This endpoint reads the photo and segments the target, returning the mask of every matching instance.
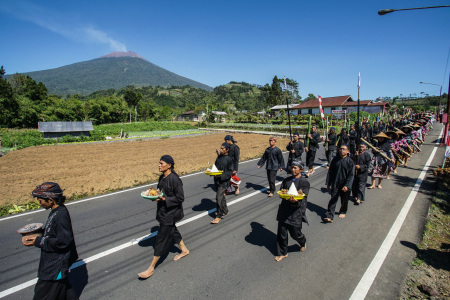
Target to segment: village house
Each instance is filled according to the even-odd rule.
[[[86,122],[38,122],[38,131],[44,133],[44,138],[59,138],[68,135],[80,137],[81,135],[86,136],[90,136],[90,131],[94,130],[91,120]]]
[[[331,114],[333,110],[344,111],[347,113],[357,112],[358,101],[352,99],[352,97],[348,95],[342,96],[322,98],[322,107],[325,114]],[[297,114],[300,115],[304,115],[308,114],[313,115],[320,114],[319,99],[312,99],[295,106],[291,109]],[[390,107],[389,103],[385,102],[374,102],[371,100],[360,100],[360,111],[364,111],[370,113],[378,113]]]

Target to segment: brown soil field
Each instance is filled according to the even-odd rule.
[[[32,201],[31,192],[37,185],[47,181],[59,183],[68,199],[73,199],[106,193],[111,191],[123,189],[156,181],[159,176],[158,167],[159,159],[162,155],[169,154],[175,159],[175,171],[180,175],[202,170],[212,166],[217,156],[214,149],[219,149],[224,137],[225,133],[196,136],[161,139],[154,139],[138,141],[126,141],[103,143],[32,147],[12,152],[0,158],[0,181],[2,185],[2,192],[0,198],[0,206],[8,204],[22,204]],[[233,134],[241,151],[240,161],[246,160],[260,156],[269,144],[267,135],[247,134]],[[288,139],[279,137],[277,145],[283,150],[288,143]]]

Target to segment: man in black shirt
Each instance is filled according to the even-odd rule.
[[[342,132],[338,135],[337,148],[340,148],[341,145],[348,145],[350,140],[348,135],[347,130],[346,128],[342,128],[341,131]]]
[[[333,127],[331,127],[329,132],[327,140],[325,142],[325,146],[327,147],[326,154],[327,162],[328,160],[327,169],[328,169],[330,164],[332,160],[336,154],[336,151],[337,137],[335,133],[335,128]]]
[[[351,128],[349,134],[349,140],[350,138],[349,147],[350,147],[349,150],[352,157],[356,151],[357,136],[357,132],[353,123],[351,126]]]
[[[291,167],[293,160],[297,160],[301,161],[301,156],[304,151],[304,145],[302,141],[300,141],[298,132],[293,133],[293,141],[290,141],[286,147],[286,148],[289,152],[288,161],[286,168],[286,172],[289,173],[291,172]]]
[[[348,206],[348,202],[353,182],[355,166],[353,160],[348,155],[349,151],[347,145],[342,145],[339,149],[339,155],[336,156],[331,163],[326,180],[327,189],[331,192],[331,198],[328,205],[328,208],[324,222],[333,222],[333,217],[334,219],[336,205],[339,197],[341,198],[341,207],[339,211],[339,218],[345,218]]]
[[[308,168],[308,172],[307,176],[308,176],[312,175],[315,171],[314,170],[314,164],[316,152],[319,148],[320,139],[320,135],[317,131],[317,126],[313,125],[311,129],[312,129],[312,133],[307,135],[307,142],[309,139],[309,147],[306,147],[305,150],[307,152],[306,159],[306,164]]]
[[[302,200],[297,200],[292,196],[288,199],[282,199],[278,209],[277,218],[278,223],[277,238],[277,255],[275,258],[276,261],[280,261],[284,258],[288,256],[287,252],[288,244],[288,232],[294,240],[298,242],[300,246],[300,251],[306,251],[306,239],[304,235],[301,231],[302,227],[302,222],[308,222],[305,214],[307,205],[307,197],[309,193],[310,187],[308,180],[302,177],[301,174],[303,170],[303,163],[297,160],[293,160],[291,170],[292,174],[293,175],[283,180],[281,185],[281,189],[289,189],[293,183],[297,191],[302,190],[300,191],[306,195]]]
[[[369,169],[372,162],[372,159],[370,155],[367,151],[367,147],[365,143],[361,143],[359,146],[359,150],[356,154],[354,161],[355,161],[355,176],[352,188],[353,196],[355,199],[355,203],[358,204],[365,200],[365,193],[366,185],[368,174]]]
[[[35,294],[33,299],[76,299],[78,298],[68,279],[69,268],[78,258],[71,221],[70,215],[64,203],[66,198],[63,194],[63,191],[57,183],[50,182],[46,182],[36,187],[31,194],[37,198],[44,209],[51,209],[48,219],[45,225],[43,235],[37,234],[27,235],[22,238],[22,241],[25,246],[33,246],[41,248],[41,253],[38,272],[38,280],[35,287]]]
[[[157,207],[156,219],[159,223],[159,228],[154,247],[154,256],[148,269],[138,274],[139,278],[145,279],[153,275],[155,267],[161,256],[168,252],[169,248],[174,242],[180,246],[181,253],[174,257],[175,262],[190,253],[184,243],[181,235],[176,226],[176,222],[180,221],[184,216],[183,208],[184,196],[183,184],[181,180],[174,170],[174,159],[169,155],[165,155],[160,158],[159,166],[159,170],[162,174],[159,178],[157,189],[164,194],[156,199]]]
[[[276,174],[278,170],[282,171],[285,165],[284,158],[280,149],[276,145],[277,139],[274,137],[272,137],[268,140],[270,145],[265,151],[258,163],[258,168],[261,168],[267,161],[266,168],[269,185],[269,192],[268,197],[272,197],[275,190],[275,186]]]

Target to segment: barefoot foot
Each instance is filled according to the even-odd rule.
[[[218,224],[221,220],[221,218],[216,218],[210,222],[212,223],[210,224]]]
[[[372,185],[373,186],[368,187],[368,189],[372,189],[376,187]]]
[[[275,256],[275,260],[278,262],[287,257],[289,256],[287,254],[283,256]]]
[[[346,214],[339,214],[339,218],[345,218],[346,216]]]
[[[331,223],[334,221],[330,218],[324,218],[324,222],[328,222]]]
[[[147,269],[147,270],[138,274],[138,277],[142,279],[146,279],[153,275],[154,271],[154,270],[152,267],[151,269]]]
[[[173,260],[176,261],[188,255],[191,252],[188,250],[184,251],[183,251],[179,254],[175,256]]]
[[[269,193],[268,196],[269,197],[273,197],[273,193]]]
[[[300,251],[303,252],[306,250],[306,242],[305,245],[300,248]]]
[[[382,189],[382,186],[380,185],[377,186],[379,187],[377,188]]]

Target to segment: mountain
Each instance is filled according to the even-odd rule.
[[[146,60],[134,52],[115,52],[89,61],[81,62],[53,69],[24,73],[24,75],[29,75],[37,82],[42,82],[47,88],[49,94],[54,94],[62,96],[77,94],[84,96],[96,91],[110,89],[119,89],[131,85],[138,87],[147,86],[183,86],[187,85],[200,88],[207,90],[212,90],[211,87],[201,83],[176,74],[160,67]]]

